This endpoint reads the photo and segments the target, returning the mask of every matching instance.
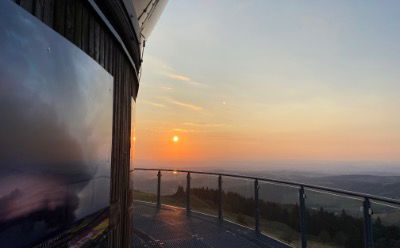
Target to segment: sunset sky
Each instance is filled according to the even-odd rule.
[[[336,161],[367,161],[379,163],[399,163],[400,156],[400,2],[396,0],[390,1],[353,1],[343,0],[327,1],[205,0],[170,0],[145,49],[143,72],[136,109],[136,160],[141,161],[156,161],[162,166],[169,167],[165,161],[189,161],[188,167],[199,161]],[[173,142],[173,136],[179,136],[179,141]]]

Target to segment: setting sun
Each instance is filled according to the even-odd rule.
[[[174,136],[172,139],[173,142],[176,143],[179,141],[179,137],[178,136]]]

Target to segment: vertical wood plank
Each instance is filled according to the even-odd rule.
[[[114,106],[113,145],[114,149],[112,155],[112,179],[113,177],[111,192],[111,203],[118,205],[120,210],[121,204],[121,193],[122,195],[120,175],[123,164],[120,163],[121,151],[120,124],[120,115],[121,109],[120,102],[121,100],[120,93],[121,70],[122,65],[120,64],[121,60],[118,52],[115,54],[114,73],[115,71],[114,85]],[[117,247],[121,247],[121,235],[123,235],[121,228],[121,220],[113,228],[113,240],[111,242],[113,246]],[[120,212],[113,213],[111,214],[119,215],[122,213]],[[116,217],[121,218],[121,215]]]
[[[100,26],[98,22],[96,21],[95,20],[94,29],[94,59],[97,61],[99,61],[100,54]]]
[[[43,22],[49,26],[49,27],[53,28],[54,24],[54,18],[55,0],[45,0],[44,4],[43,5]]]
[[[89,54],[93,59],[95,56],[95,21],[93,16],[90,16],[89,19],[89,31],[88,29],[89,35]]]
[[[82,25],[82,15],[83,5],[81,1],[76,1],[75,3],[74,10],[75,8],[74,23],[74,42],[78,47],[82,48]]]
[[[45,0],[35,0],[34,3],[34,12],[33,14],[37,17],[39,18],[37,19],[43,20],[44,1]]]
[[[57,0],[55,1],[54,14],[54,29],[63,36],[65,33],[65,23],[66,1],[68,0]]]
[[[99,58],[98,63],[99,61],[100,65],[104,67],[104,30],[100,29],[99,40]]]
[[[131,70],[126,66],[124,66],[124,76],[125,74],[124,81],[124,115],[123,119],[124,129],[124,133],[123,137],[125,142],[124,147],[124,162],[125,166],[123,167],[124,175],[124,186],[123,184],[124,190],[123,194],[124,202],[124,208],[123,210],[124,216],[129,217],[129,211],[130,207],[129,202],[129,188],[130,154],[130,128],[131,130],[130,122],[126,121],[126,120],[130,119],[131,113],[131,98],[129,70]],[[124,237],[123,244],[124,248],[128,246],[130,242],[131,234],[130,230],[131,230],[129,221],[124,221],[123,224],[124,225],[123,232],[126,236]],[[127,64],[128,60],[124,56],[124,64]]]
[[[107,32],[105,32],[104,39],[104,51],[103,49],[104,57],[104,67],[107,71],[108,65],[108,48],[110,40],[109,41],[109,36]]]
[[[74,18],[75,4],[75,0],[66,0],[65,15],[65,31],[64,35],[68,40],[73,41],[74,35]]]
[[[81,30],[82,50],[84,50],[87,54],[89,50],[89,14],[87,10],[88,9],[84,9],[82,13],[82,23],[81,21],[82,28]]]
[[[20,0],[19,2],[20,6],[29,12],[31,12],[32,14],[34,4],[33,1],[35,0]]]
[[[114,61],[114,54],[115,54],[114,50],[114,46],[115,46],[113,42],[110,45],[109,51],[110,55],[109,60],[110,58],[109,67],[109,71],[113,76],[114,74],[114,69],[113,65]]]

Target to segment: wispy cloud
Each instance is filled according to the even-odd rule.
[[[190,80],[192,81],[187,82],[190,84],[197,87],[208,88],[209,86],[209,85],[202,83],[194,81]]]
[[[180,81],[184,82],[188,84],[196,87],[200,87],[204,88],[209,87],[208,85],[203,83],[197,82],[193,80],[189,77],[184,75],[172,72],[166,72],[164,71],[159,73],[166,76],[169,78]]]
[[[192,133],[199,132],[198,130],[186,129],[179,128],[175,128],[171,130],[174,132],[179,132],[188,133]]]
[[[221,123],[202,123],[188,122],[184,122],[183,125],[195,127],[228,127],[232,125]]]
[[[164,90],[168,91],[174,89],[171,87],[163,86],[159,87]]]
[[[170,130],[174,132],[189,133],[210,133],[210,130],[206,129],[191,129],[179,128],[175,128]]]
[[[204,83],[198,82],[194,80],[190,77],[179,72],[174,68],[163,61],[153,56],[147,54],[146,59],[148,60],[145,64],[150,65],[157,70],[153,70],[156,74],[160,74],[177,81],[183,82],[194,87],[205,88],[211,87],[210,86]]]
[[[170,102],[176,105],[177,105],[188,108],[192,109],[196,111],[199,111],[203,109],[203,107],[192,104],[179,101],[178,101],[174,99],[169,99]]]
[[[170,78],[182,81],[191,81],[191,78],[187,77],[183,75],[172,73],[168,73],[164,72],[166,73],[161,73],[163,74]]]
[[[170,66],[164,63],[162,63],[161,65],[161,69],[162,68],[166,70],[172,71],[175,69]]]
[[[159,103],[148,101],[143,101],[144,103],[160,108],[166,108],[166,105]]]

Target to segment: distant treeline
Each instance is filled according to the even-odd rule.
[[[342,210],[340,214],[328,212],[322,208],[318,210],[307,209],[306,214],[307,233],[324,243],[329,243],[348,248],[363,248],[363,219],[351,216]],[[299,209],[298,205],[292,204],[279,204],[260,200],[259,205],[261,218],[267,221],[273,221],[283,223],[292,228],[295,233],[289,234],[287,241],[292,241],[298,238],[299,226]],[[400,228],[394,225],[388,226],[382,224],[379,217],[373,224],[373,229],[375,248],[385,248],[400,247]],[[225,211],[241,215],[253,217],[255,212],[255,203],[254,199],[245,197],[233,192],[223,192],[223,207]],[[209,205],[210,207],[217,208],[218,204],[218,189],[201,188],[195,188],[191,189],[191,194]],[[183,187],[178,187],[177,192],[172,196],[183,199],[186,196]]]

